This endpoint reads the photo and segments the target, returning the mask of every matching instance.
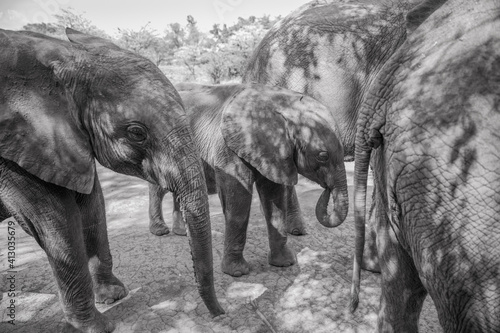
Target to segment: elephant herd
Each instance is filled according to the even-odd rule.
[[[128,290],[114,274],[106,227],[104,199],[94,160],[113,171],[138,177],[150,183],[150,231],[158,236],[169,233],[160,205],[166,191],[174,194],[173,232],[189,236],[197,289],[212,316],[224,314],[215,294],[208,194],[218,193],[226,222],[222,271],[236,277],[249,273],[249,266],[243,256],[254,183],[268,228],[270,265],[287,266],[294,264],[297,257],[287,245],[287,233],[298,235],[306,233],[295,188],[299,174],[325,188],[315,208],[318,221],[326,227],[338,227],[349,213],[345,161],[355,160],[354,189],[354,220],[355,238],[350,310],[355,312],[359,301],[361,269],[381,272],[381,293],[377,332],[417,332],[420,312],[426,295],[432,296],[444,332],[500,332],[500,96],[500,2],[496,0],[408,0],[390,1],[352,0],[312,0],[282,19],[265,35],[250,58],[242,83],[221,85],[172,84],[152,62],[105,40],[67,28],[68,42],[31,32],[0,30],[0,221],[11,216],[45,251],[55,276],[66,321],[81,332],[112,332],[115,325],[95,308],[95,302],[113,302],[126,296]],[[374,180],[372,207],[366,214],[367,177],[371,167]]]

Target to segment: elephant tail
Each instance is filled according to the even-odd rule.
[[[357,308],[359,303],[360,282],[361,266],[363,255],[365,239],[365,228],[366,206],[367,179],[368,175],[371,149],[362,150],[356,147],[355,165],[354,190],[354,203],[355,225],[355,253],[353,263],[353,271],[351,289],[350,311],[353,313]]]

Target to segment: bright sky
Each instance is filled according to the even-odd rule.
[[[0,0],[0,28],[4,29],[17,30],[27,23],[54,22],[53,15],[59,13],[59,8],[72,8],[74,13],[81,14],[99,28],[112,35],[116,34],[117,28],[123,28],[136,30],[150,22],[150,26],[161,33],[171,23],[177,22],[183,25],[187,24],[186,15],[192,15],[202,31],[208,32],[214,23],[225,23],[229,25],[236,23],[238,17],[247,18],[252,15],[259,17],[268,13],[272,18],[279,15],[285,16],[290,12],[310,0]]]

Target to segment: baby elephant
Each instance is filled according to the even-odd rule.
[[[222,262],[222,271],[234,277],[249,273],[249,266],[243,257],[254,182],[257,189],[267,224],[270,249],[267,262],[275,266],[289,266],[295,263],[295,254],[286,244],[287,239],[285,222],[288,196],[292,193],[289,188],[297,183],[298,173],[326,188],[316,205],[316,215],[321,224],[328,227],[338,226],[344,221],[348,210],[348,200],[346,176],[343,160],[343,148],[336,135],[337,130],[330,125],[335,122],[320,115],[329,115],[325,106],[312,98],[286,89],[256,85],[231,84],[227,85],[204,85],[185,83],[175,86],[182,98],[190,123],[194,139],[204,164],[207,186],[210,194],[218,193],[226,220],[224,251]],[[162,218],[161,205],[165,191],[154,185],[150,185],[150,231],[157,235],[167,234],[169,230]],[[186,234],[175,198],[174,233]],[[330,195],[334,204],[333,213],[326,213]]]

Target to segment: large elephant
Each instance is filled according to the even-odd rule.
[[[125,296],[127,292],[123,284],[112,274],[112,261],[107,236],[104,201],[95,166],[95,158],[104,166],[118,172],[139,177],[176,193],[189,228],[196,280],[201,297],[213,315],[224,313],[215,296],[213,281],[211,234],[206,186],[201,162],[196,153],[180,97],[166,77],[149,61],[105,40],[67,29],[66,33],[71,42],[54,39],[37,33],[0,30],[0,185],[0,214],[2,218],[13,215],[18,223],[46,252],[58,285],[60,301],[68,323],[85,332],[111,332],[114,325],[97,311],[94,302],[112,302]]]
[[[261,205],[267,224],[270,250],[268,260],[272,266],[289,266],[295,262],[295,254],[286,244],[287,239],[285,222],[287,193],[284,187],[296,184],[298,173],[319,184],[325,189],[316,206],[316,214],[320,223],[328,227],[336,227],[344,221],[348,210],[347,186],[342,147],[335,133],[339,130],[330,126],[331,120],[321,115],[329,116],[324,106],[313,98],[281,88],[258,85],[229,84],[212,86],[184,83],[175,86],[182,98],[190,121],[195,143],[205,164],[205,172],[210,194],[218,191],[226,221],[224,252],[221,265],[224,272],[235,277],[249,273],[249,267],[243,256],[254,182],[260,197]],[[150,226],[153,233],[166,229],[161,212],[161,202],[165,192],[154,185],[150,185]],[[331,196],[334,211],[328,215],[327,207]],[[174,212],[174,226],[180,214]]]
[[[382,276],[382,291],[378,321],[378,332],[417,332],[419,315],[426,295],[432,296],[444,332],[500,332],[500,49],[500,2],[496,0],[450,0],[444,4],[440,1],[428,1],[418,9],[441,6],[409,37],[407,41],[389,61],[376,79],[360,112],[356,139],[355,194],[356,251],[353,276],[353,310],[357,306],[359,289],[359,265],[362,257],[365,220],[366,179],[371,156],[377,188],[375,199],[377,207],[377,246]]]
[[[352,161],[354,156],[356,124],[360,107],[374,78],[386,62],[405,40],[407,35],[431,13],[422,11],[412,17],[410,23],[406,20],[406,15],[418,0],[402,1],[326,0],[313,0],[299,8],[274,25],[263,38],[251,57],[243,77],[243,82],[250,82],[287,88],[313,97],[327,106],[330,117],[340,130],[338,136],[343,146],[346,161]],[[288,209],[290,222],[298,232],[306,230],[294,188],[290,187]],[[365,260],[362,267],[378,272],[376,252],[374,248],[375,240],[373,230],[368,230],[370,245],[366,247]],[[374,216],[376,210],[369,210]]]

